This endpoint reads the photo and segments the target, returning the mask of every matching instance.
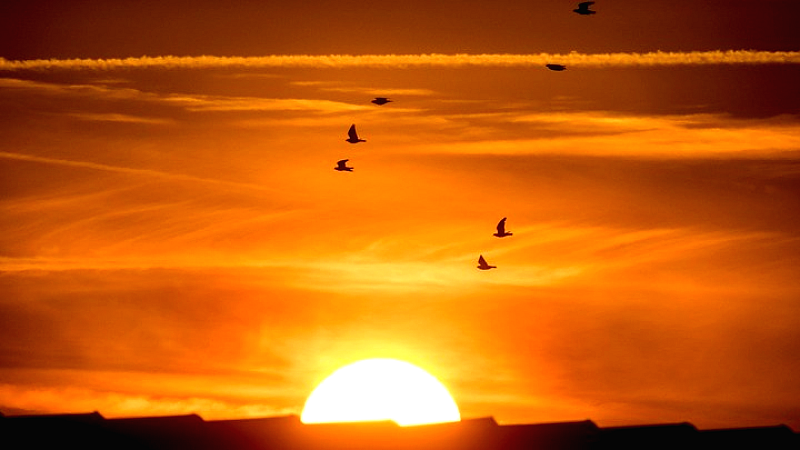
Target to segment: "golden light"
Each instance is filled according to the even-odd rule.
[[[302,423],[319,423],[391,420],[403,426],[433,423],[460,421],[460,415],[457,405],[444,385],[424,370],[407,362],[391,359],[366,359],[351,364],[337,370],[320,383],[307,399],[301,417]]]

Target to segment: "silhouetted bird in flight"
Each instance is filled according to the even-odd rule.
[[[373,103],[377,105],[383,105],[387,103],[392,102],[393,101],[385,97],[377,97],[371,101]]]
[[[364,140],[359,138],[356,131],[355,124],[352,124],[348,132],[348,139],[345,140],[350,143],[355,144],[361,142],[367,142]]]
[[[513,233],[505,231],[505,223],[507,218],[504,217],[504,218],[499,221],[496,228],[497,228],[497,232],[493,234],[495,236],[500,238],[513,235]]]
[[[347,171],[352,172],[354,168],[346,166],[346,164],[349,160],[350,159],[346,159],[342,160],[338,160],[337,165],[334,169],[338,171]]]
[[[491,269],[496,268],[496,266],[490,265],[488,264],[482,255],[479,256],[478,264],[480,264],[476,267],[481,270],[487,270]]]
[[[582,15],[589,15],[594,14],[597,12],[593,10],[591,10],[588,8],[596,2],[592,1],[588,1],[586,2],[582,2],[578,4],[578,8],[573,10],[576,13]]]
[[[554,71],[562,71],[566,70],[566,66],[559,64],[546,64],[546,67],[551,70]]]

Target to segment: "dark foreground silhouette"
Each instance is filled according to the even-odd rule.
[[[489,450],[694,449],[800,449],[800,436],[785,425],[763,427],[699,430],[690,423],[664,424],[601,428],[591,421],[514,425],[498,425],[492,418],[468,420],[452,423],[406,427],[400,427],[392,422],[305,425],[295,416],[255,419],[206,421],[197,415],[119,419],[107,419],[96,413],[73,415],[0,417],[0,447],[4,449],[103,449],[128,450],[147,449],[172,450]]]

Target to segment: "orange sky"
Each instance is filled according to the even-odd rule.
[[[800,429],[800,225],[799,41],[781,10],[797,5],[777,2],[674,2],[657,19],[638,2],[596,3],[597,16],[581,17],[564,8],[502,1],[489,10],[475,2],[416,3],[401,10],[387,2],[319,2],[313,9],[249,2],[223,10],[202,2],[190,11],[182,1],[142,7],[135,2],[8,2],[0,14],[0,314],[0,411],[7,413],[99,411],[107,416],[199,413],[208,419],[298,413],[312,388],[334,369],[363,357],[394,357],[422,366],[449,387],[464,417],[492,416],[504,423],[591,419],[602,426],[687,420],[703,428],[784,423]],[[503,216],[514,236],[500,240],[490,234]],[[367,142],[353,146],[343,141],[352,122]],[[551,73],[541,63],[552,58],[569,64],[568,71]],[[474,269],[480,253],[499,269],[485,272]],[[385,21],[343,25],[355,13]],[[342,158],[350,158],[351,174],[331,170]],[[368,101],[379,94],[395,99],[381,108]],[[331,53],[363,55],[352,60],[318,58]],[[675,52],[669,59],[640,52]],[[112,64],[97,58],[133,58]]]

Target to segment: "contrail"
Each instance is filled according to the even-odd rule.
[[[260,185],[227,181],[182,174],[178,174],[148,169],[142,169],[123,167],[90,162],[50,158],[17,153],[0,151],[0,158],[66,166],[121,173],[131,174],[152,177],[182,181],[198,182],[225,186],[233,188],[273,192],[275,190]]]
[[[116,59],[61,59],[7,60],[0,57],[0,71],[96,70],[105,70],[139,68],[143,69],[154,68],[174,69],[241,68],[253,69],[268,68],[406,68],[429,67],[523,67],[538,66],[554,62],[574,67],[635,67],[701,65],[800,64],[800,52],[780,52],[741,50],[722,51],[621,53],[586,54],[574,52],[565,54],[427,54],[387,55],[278,55],[253,57],[200,56],[196,57],[163,56]]]

